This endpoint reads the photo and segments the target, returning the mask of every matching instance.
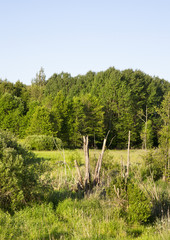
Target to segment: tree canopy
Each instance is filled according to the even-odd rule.
[[[35,134],[40,135],[52,135],[60,138],[67,147],[79,147],[82,135],[89,135],[91,147],[95,145],[99,146],[107,132],[110,131],[109,138],[111,148],[125,148],[127,144],[127,138],[129,130],[131,131],[131,143],[133,147],[142,147],[146,133],[145,127],[148,127],[147,132],[150,137],[149,144],[156,147],[159,143],[160,133],[165,127],[164,116],[162,111],[165,97],[170,89],[170,83],[157,77],[152,77],[139,70],[135,70],[130,69],[119,71],[113,67],[97,73],[90,71],[86,74],[73,77],[68,73],[54,74],[47,80],[42,67],[32,82],[31,86],[27,86],[19,81],[14,84],[7,81],[0,80],[0,128],[4,129],[8,129],[16,135],[23,138],[29,135]],[[146,107],[147,109],[147,121],[146,118]]]

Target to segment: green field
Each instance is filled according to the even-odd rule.
[[[65,155],[65,161],[69,163],[71,157],[74,156],[80,156],[82,160],[83,158],[84,160],[84,154],[83,150],[79,149],[75,150],[71,150],[57,151],[34,151],[34,152],[38,157],[42,157],[43,158],[48,159],[51,161],[58,161],[63,160],[63,156]],[[105,155],[109,156],[112,158],[111,161],[116,162],[120,162],[122,157],[124,162],[128,161],[127,160],[127,150],[107,150],[106,152],[105,150]],[[136,149],[130,151],[130,156],[131,162],[135,164],[137,163],[141,164],[143,160],[143,156],[145,156],[146,152],[145,150],[140,150],[142,149],[136,150]],[[90,150],[90,158],[95,159],[93,158],[98,158],[99,154],[100,154],[101,150]]]

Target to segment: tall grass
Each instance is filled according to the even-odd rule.
[[[103,239],[129,240],[133,239],[142,240],[170,240],[170,221],[168,216],[156,221],[154,224],[141,224],[138,222],[128,222],[122,213],[123,204],[122,200],[116,197],[110,197],[105,194],[105,188],[110,185],[109,175],[113,178],[115,173],[109,173],[122,161],[126,164],[127,155],[127,151],[123,150],[119,151],[113,150],[106,151],[103,161],[102,181],[101,186],[94,188],[91,194],[84,194],[80,192],[76,192],[74,188],[77,182],[77,174],[74,165],[74,160],[78,161],[82,174],[84,170],[84,154],[83,150],[67,150],[63,151],[35,151],[35,154],[39,157],[41,161],[47,161],[50,171],[49,170],[41,177],[52,183],[53,188],[53,192],[47,196],[41,204],[34,204],[18,211],[13,215],[0,211],[0,240],[11,240],[15,239],[22,240],[48,239],[52,240],[56,239],[81,240],[98,240]],[[141,150],[131,150],[131,165],[138,168],[143,165],[145,151]],[[99,150],[90,150],[90,159],[91,167],[93,171],[100,152]],[[161,184],[157,185],[160,189]]]
[[[14,216],[11,216],[6,213],[0,212],[0,239],[3,240],[7,239],[10,240],[16,239],[21,240],[50,239],[54,239],[82,240],[89,239],[93,240],[102,239],[117,239],[121,240],[125,239],[130,240],[130,239],[147,240],[169,240],[169,228],[167,220],[162,222],[157,222],[155,226],[142,226],[138,224],[128,225],[122,218],[118,217],[114,204],[106,201],[97,199],[93,196],[89,197],[91,198],[80,200],[68,198],[60,202],[55,210],[52,204],[47,204],[35,205],[16,212]]]

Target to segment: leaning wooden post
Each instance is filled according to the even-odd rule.
[[[83,136],[83,145],[85,156],[85,178],[84,182],[85,190],[87,190],[90,183],[90,168],[89,155],[88,140],[88,136]]]
[[[103,157],[106,145],[107,137],[106,137],[103,142],[102,152],[101,153],[98,159],[95,170],[94,179],[93,184],[94,186],[100,183],[100,173],[102,162]]]
[[[78,176],[78,185],[77,183],[78,189],[83,189],[84,188],[83,184],[83,180],[78,164],[76,160],[75,161],[75,166],[77,170]]]
[[[101,170],[102,161],[105,149],[106,143],[106,137],[103,142],[102,152],[101,153],[99,159],[98,172],[97,176],[98,178],[99,181],[100,170]]]
[[[127,159],[127,179],[129,175],[130,161],[130,132],[129,130],[128,141],[128,146]]]

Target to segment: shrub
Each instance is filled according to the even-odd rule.
[[[152,176],[154,181],[156,181],[162,178],[163,174],[164,164],[163,159],[161,153],[161,151],[157,150],[155,151],[149,151],[146,156],[144,160],[145,161],[145,165],[141,172],[142,174],[143,179],[145,179],[150,176]]]
[[[117,206],[117,214],[122,217],[126,219],[128,223],[144,223],[148,221],[149,221],[150,217],[151,217],[152,207],[150,196],[146,195],[144,191],[133,181],[133,174],[131,174],[127,180],[127,182],[125,177],[121,176],[119,172],[118,174],[112,176],[112,180],[110,183],[109,187],[106,188],[106,191],[109,198],[115,201],[116,199],[116,201],[119,206],[118,208]]]
[[[37,151],[46,150],[53,150],[59,148],[61,148],[62,144],[62,141],[58,138],[53,138],[52,136],[42,135],[30,135],[29,137],[28,135],[24,141],[24,144],[27,149],[34,150],[39,150]]]
[[[136,222],[143,223],[147,222],[151,215],[151,210],[152,206],[150,202],[150,198],[146,196],[142,190],[136,185],[138,184],[129,183],[127,187],[128,203],[127,214],[127,218],[129,222]]]
[[[35,157],[33,153],[29,152],[19,145],[12,135],[8,132],[0,130],[0,208],[7,210],[12,211],[21,207],[38,198],[41,187],[40,181],[39,177],[44,170],[42,166]]]

